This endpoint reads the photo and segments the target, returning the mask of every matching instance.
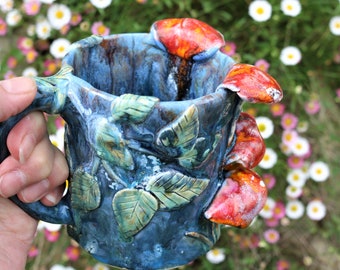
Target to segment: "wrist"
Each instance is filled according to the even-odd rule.
[[[3,236],[3,234],[0,234],[0,261],[1,269],[3,269],[24,270],[26,262],[27,256],[28,251],[31,245],[31,243],[24,242],[14,238],[11,236]]]

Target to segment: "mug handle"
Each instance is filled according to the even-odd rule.
[[[0,163],[7,157],[9,156],[9,151],[6,144],[7,138],[10,131],[20,120],[32,111],[41,111],[52,114],[60,113],[65,103],[67,94],[68,84],[68,75],[72,69],[72,68],[68,66],[52,77],[40,78],[35,78],[37,86],[37,93],[33,101],[30,106],[20,113],[0,123]],[[39,202],[29,203],[24,203],[15,195],[10,198],[10,199],[32,217],[36,219],[52,223],[63,224],[68,224],[70,225],[74,223],[69,205],[70,200],[68,195],[64,196],[56,206],[50,207],[46,206]]]

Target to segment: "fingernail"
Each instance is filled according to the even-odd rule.
[[[45,197],[50,203],[54,205],[57,204],[58,200],[56,194],[54,193],[50,193],[45,196]]]
[[[31,78],[17,77],[19,78],[15,78],[7,80],[0,81],[0,86],[4,88],[5,91],[9,93],[22,94],[32,91],[32,89],[30,88],[26,86],[31,85],[33,89],[34,85],[34,84]],[[25,87],[22,87],[22,85],[25,85]]]
[[[44,180],[29,186],[20,192],[20,194],[25,202],[32,202],[40,200],[46,193],[48,190],[50,185],[48,179],[44,179]]]
[[[24,173],[19,170],[14,170],[16,171],[12,171],[5,174],[0,177],[0,192],[1,196],[7,198],[14,195],[15,194],[20,190],[20,188],[24,186],[27,181],[26,176]]]
[[[19,161],[21,164],[25,163],[27,159],[28,159],[33,151],[36,141],[35,137],[31,134],[27,135],[26,135],[22,141],[22,142],[19,148]]]

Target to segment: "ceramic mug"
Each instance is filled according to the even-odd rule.
[[[224,40],[220,33],[208,25],[195,19],[167,19],[153,23],[150,33],[113,35],[106,37],[92,36],[73,44],[63,60],[61,70],[53,76],[44,78],[35,78],[38,88],[38,92],[32,104],[23,112],[0,124],[1,162],[9,155],[5,142],[9,131],[24,116],[34,110],[61,115],[66,122],[65,141],[65,154],[68,162],[70,187],[60,203],[53,207],[48,207],[38,202],[23,204],[15,195],[11,199],[34,218],[54,223],[66,224],[69,235],[98,260],[119,267],[131,269],[156,269],[173,267],[186,264],[211,249],[219,237],[221,223],[245,228],[262,208],[266,199],[266,189],[260,177],[251,170],[263,157],[264,145],[253,118],[241,112],[243,101],[272,103],[281,100],[282,92],[275,80],[264,72],[250,65],[238,64],[223,52]]]

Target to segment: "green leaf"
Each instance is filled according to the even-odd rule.
[[[135,235],[147,225],[154,215],[158,208],[158,202],[150,193],[140,189],[124,189],[117,192],[113,199],[112,204],[113,209],[119,228],[121,232],[125,238],[129,238]]]
[[[94,146],[96,149],[97,155],[107,161],[115,165],[118,165],[126,169],[131,170],[134,168],[134,162],[131,154],[126,145],[125,141],[122,137],[121,131],[113,123],[109,123],[106,119],[101,119],[95,122],[94,127],[96,127],[95,134],[95,141]]]
[[[201,163],[205,161],[209,154],[213,152],[221,138],[221,136],[218,132],[215,136],[215,139],[212,146],[207,146],[207,141],[205,138],[201,137],[196,140],[196,142],[190,150],[183,153],[178,159],[180,165],[186,168],[192,169],[193,168],[200,165]]]
[[[199,129],[198,111],[196,105],[192,105],[175,120],[165,127],[159,131],[156,142],[158,145],[162,145],[166,147],[178,147],[184,151],[190,148],[195,142],[197,138]]]
[[[206,179],[202,179],[190,177],[175,171],[166,171],[168,172],[163,172],[156,175],[151,178],[146,187],[146,189],[156,196],[156,197],[160,202],[160,209],[170,209],[177,208],[188,203],[201,194],[207,186],[210,180]]]
[[[95,176],[90,175],[81,169],[77,169],[73,176],[71,184],[71,204],[73,208],[81,209],[86,210],[93,210],[99,207],[101,198],[100,188]]]
[[[117,98],[113,101],[111,106],[111,110],[113,121],[130,121],[135,123],[143,121],[151,111],[157,102],[159,102],[159,99],[155,97],[142,96],[131,94],[123,94]]]

